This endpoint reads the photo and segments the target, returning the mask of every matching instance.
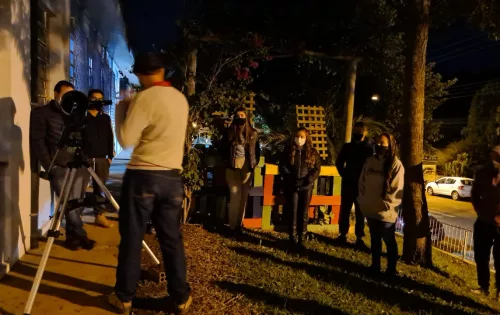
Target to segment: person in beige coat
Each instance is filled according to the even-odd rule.
[[[370,268],[372,272],[379,273],[381,268],[380,259],[381,261],[382,239],[386,243],[388,263],[386,274],[392,275],[397,273],[396,268],[398,257],[398,249],[395,237],[395,224],[398,216],[397,208],[401,203],[403,194],[404,178],[404,168],[401,162],[396,155],[396,144],[393,136],[387,133],[383,133],[378,137],[376,145],[376,155],[368,158],[365,162],[359,181],[359,193],[358,200],[362,213],[367,219],[371,237],[372,264]]]

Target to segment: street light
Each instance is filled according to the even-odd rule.
[[[374,102],[378,102],[380,100],[380,96],[377,94],[373,94],[371,98],[372,101]]]
[[[197,123],[195,122],[193,122],[192,125],[193,128],[197,128]]]

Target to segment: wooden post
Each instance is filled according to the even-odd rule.
[[[350,61],[347,72],[346,89],[346,125],[345,142],[348,143],[351,141],[351,137],[353,124],[354,102],[356,77],[357,62],[356,58]]]

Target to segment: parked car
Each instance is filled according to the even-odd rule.
[[[429,215],[429,225],[431,234],[431,238],[433,245],[436,245],[445,239],[445,230],[443,224],[437,219],[430,214]],[[402,213],[400,210],[396,223],[396,231],[400,232],[402,235],[403,233],[404,226],[405,224],[403,220]]]
[[[471,192],[473,181],[473,179],[462,177],[444,177],[434,182],[431,182],[426,185],[426,190],[429,195],[438,195],[451,196],[453,200],[458,200],[471,197]]]

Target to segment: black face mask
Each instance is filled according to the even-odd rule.
[[[234,124],[240,126],[244,125],[246,123],[246,119],[244,118],[235,118],[234,120]]]
[[[381,156],[385,156],[387,153],[389,149],[389,147],[388,147],[377,145],[376,148],[376,153]]]
[[[363,135],[364,134],[358,134],[356,133],[352,135],[352,138],[354,142],[358,142],[358,143],[362,141]]]

